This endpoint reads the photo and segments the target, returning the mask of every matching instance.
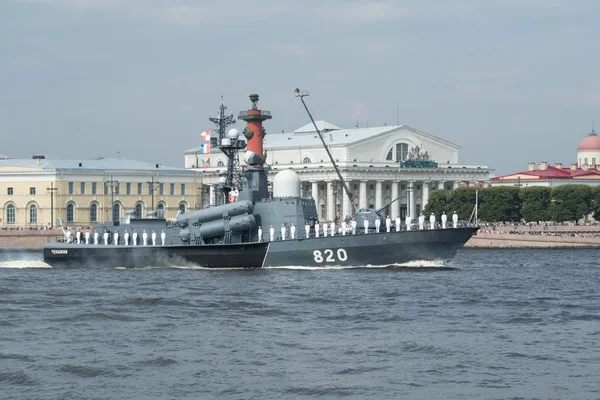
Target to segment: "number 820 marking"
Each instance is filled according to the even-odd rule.
[[[347,261],[347,253],[345,249],[341,248],[336,250],[338,251],[334,255],[334,250],[328,249],[323,250],[323,253],[319,250],[314,250],[313,253],[314,261],[317,263],[330,262],[343,261]]]

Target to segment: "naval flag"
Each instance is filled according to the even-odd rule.
[[[210,140],[210,130],[205,130],[207,131],[202,132],[201,136],[201,140]]]
[[[210,167],[210,156],[201,156],[203,157],[199,157],[200,165],[200,167]]]
[[[204,143],[200,145],[200,153],[205,154],[210,154],[210,144],[208,143]]]

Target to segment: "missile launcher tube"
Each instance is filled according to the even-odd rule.
[[[196,237],[210,238],[224,235],[225,231],[225,221],[222,219],[204,222],[198,227],[189,226],[181,229],[180,234],[179,234],[182,241],[186,243],[190,241],[191,233]],[[244,231],[252,228],[256,225],[255,216],[251,215],[240,215],[232,217],[229,221],[229,229],[235,232]]]
[[[225,215],[234,216],[248,213],[249,215],[253,209],[253,203],[250,201],[239,201],[218,206],[200,210],[198,210],[182,214],[177,217],[177,224],[183,228],[187,226],[191,223],[197,222],[201,223],[214,220],[222,220]]]

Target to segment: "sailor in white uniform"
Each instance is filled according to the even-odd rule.
[[[161,242],[162,246],[165,246],[166,236],[166,234],[164,230],[162,230],[161,233]]]
[[[389,215],[387,215],[385,223],[386,225],[386,229],[387,233],[390,233],[391,231],[391,219]]]
[[[142,235],[143,245],[145,246],[147,245],[148,235],[146,231],[144,229]]]
[[[81,233],[79,228],[77,228],[76,235],[76,240],[77,244],[80,244],[81,242]]]
[[[85,233],[85,244],[87,245],[89,244],[90,234],[89,230],[88,229]]]
[[[446,229],[447,221],[447,216],[445,212],[443,212],[441,217],[442,229]]]
[[[327,222],[324,222],[323,225],[323,236],[326,237],[327,237],[328,233],[328,226]]]
[[[354,234],[355,236],[356,232],[357,223],[354,217],[352,217],[351,224],[351,230],[353,236]]]
[[[310,226],[308,222],[307,222],[305,226],[305,237],[308,238],[310,237]]]
[[[275,229],[274,231],[273,225],[270,225],[269,233],[270,235],[270,241],[274,241],[274,235]]]
[[[124,245],[127,246],[129,245],[129,237],[130,235],[128,231],[125,231],[124,236]]]
[[[430,218],[430,229],[435,229],[436,225],[436,218],[434,213],[431,213]]]
[[[319,238],[319,234],[321,233],[319,233],[320,227],[318,220],[315,224],[315,238]]]
[[[258,236],[258,242],[262,242],[263,240],[263,232],[261,226],[260,227],[259,225],[257,234]]]
[[[114,240],[114,245],[118,245],[119,232],[117,231],[115,231],[113,236]]]
[[[425,219],[425,218],[422,213],[421,213],[418,219],[419,226],[419,230],[423,230],[424,229]]]
[[[458,216],[455,210],[452,216],[453,226],[453,228],[457,228],[458,222]]]
[[[379,234],[380,230],[381,221],[378,215],[375,220],[375,230],[377,234],[378,232]]]
[[[108,235],[109,237],[108,231],[105,230],[103,234],[103,237],[104,245],[108,245]]]
[[[153,230],[151,234],[152,246],[156,246],[156,240],[157,236],[155,231]]]
[[[71,232],[70,227],[68,227],[65,233],[65,238],[67,243],[70,243],[71,241]]]
[[[290,233],[292,241],[294,238],[295,240],[295,235],[296,229],[295,225],[292,222],[290,229]]]
[[[396,216],[395,223],[395,229],[397,232],[400,231],[401,220],[399,216],[397,218]]]
[[[411,229],[412,223],[412,219],[408,214],[405,219],[406,229],[408,231],[412,230]]]
[[[345,236],[347,231],[347,225],[345,220],[342,220],[341,225],[342,231],[342,235]]]
[[[281,231],[281,240],[286,240],[287,229],[285,225],[286,224],[282,224]]]
[[[364,233],[366,234],[368,233],[369,225],[369,221],[366,216],[365,218],[364,216]]]
[[[134,246],[138,245],[137,244],[138,234],[136,230],[134,230],[133,232],[132,239],[133,237],[132,244]]]
[[[94,244],[97,245],[98,245],[98,237],[99,235],[97,231],[95,229],[94,233],[93,238],[94,236]]]
[[[335,222],[332,221],[330,224],[331,234],[331,236],[335,236]]]

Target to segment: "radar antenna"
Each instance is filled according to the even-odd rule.
[[[227,108],[223,100],[223,96],[221,96],[221,102],[218,110],[217,117],[209,117],[209,120],[215,124],[217,128],[218,137],[211,137],[211,145],[216,146],[227,156],[227,170],[223,187],[225,199],[229,199],[229,193],[232,189],[241,185],[241,170],[239,161],[238,152],[246,147],[246,143],[242,140],[238,140],[238,135],[237,130],[232,129],[227,133],[227,127],[236,123],[233,114],[226,114]]]

